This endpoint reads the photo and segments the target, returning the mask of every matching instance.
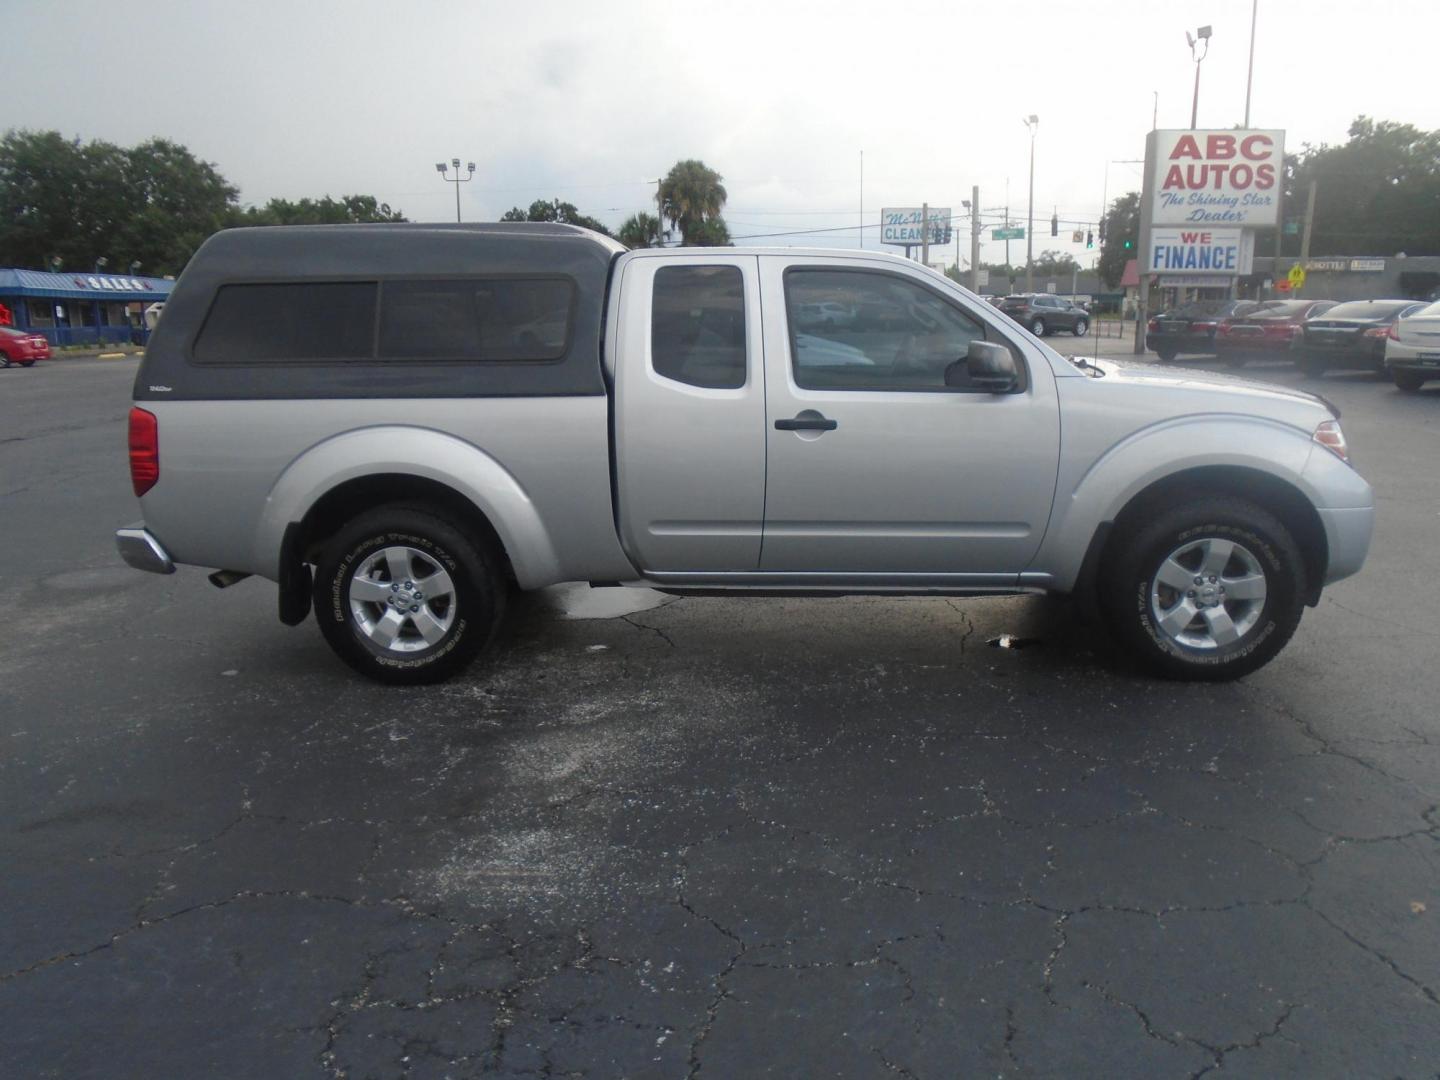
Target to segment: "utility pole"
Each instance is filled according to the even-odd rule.
[[[864,226],[864,154],[862,148],[859,153],[859,179],[860,183],[859,206],[859,246],[863,250],[865,237],[863,232]]]
[[[1248,129],[1250,124],[1251,96],[1253,77],[1254,46],[1255,42],[1256,17],[1258,8],[1258,0],[1252,0],[1252,20],[1250,38],[1244,120],[1243,127]]]
[[[979,255],[980,247],[979,190],[978,185],[972,187],[971,215],[971,292],[979,293]]]
[[[1030,130],[1031,140],[1029,179],[1029,206],[1026,238],[1027,243],[1026,292],[1033,292],[1033,226],[1035,137],[1038,126],[1038,115],[1032,114],[1023,121]]]
[[[1312,179],[1309,184],[1306,209],[1304,219],[1299,263],[1303,268],[1308,264],[1311,242],[1314,212],[1318,185],[1317,181]]]
[[[1149,282],[1148,264],[1150,257],[1152,222],[1152,208],[1154,197],[1157,144],[1157,133],[1153,131],[1147,134],[1144,171],[1139,212],[1139,229],[1135,254],[1138,274],[1138,298],[1134,336],[1133,351],[1135,355],[1143,355],[1145,351],[1145,329],[1147,318]]]
[[[923,265],[928,267],[929,237],[929,227],[928,202],[922,203],[921,242],[921,261]]]
[[[1010,205],[1009,207],[1010,184],[1008,176],[1006,182],[1005,219],[1004,228],[1006,233],[1005,246],[1005,256],[1006,272],[1010,282],[1013,286],[1013,273],[1011,269],[1011,261],[1009,232],[1011,225],[1009,215]]]

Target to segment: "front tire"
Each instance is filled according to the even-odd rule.
[[[1089,325],[1088,321],[1083,318],[1079,318],[1075,323],[1073,331],[1074,336],[1079,337],[1083,337],[1088,333]]]
[[[314,607],[321,631],[338,656],[358,672],[385,684],[408,685],[439,682],[467,666],[492,639],[504,607],[505,587],[496,556],[474,540],[462,528],[430,507],[392,504],[363,513],[346,524],[327,542],[318,560],[314,588]]]
[[[1286,527],[1268,511],[1236,497],[1208,495],[1159,513],[1118,538],[1117,548],[1106,560],[1100,601],[1112,633],[1151,670],[1167,678],[1202,681],[1227,681],[1253,672],[1273,658],[1288,642],[1299,623],[1305,596],[1304,562],[1296,542]]]

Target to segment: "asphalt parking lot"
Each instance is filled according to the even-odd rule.
[[[1045,599],[684,600],[560,589],[517,603],[506,640],[487,664],[445,686],[405,691],[363,683],[331,656],[312,623],[283,628],[268,584],[251,580],[219,593],[193,568],[163,579],[125,569],[110,534],[138,516],[127,482],[123,422],[135,361],[66,361],[0,372],[0,515],[5,542],[0,702],[0,1075],[11,1077],[897,1076],[1435,1076],[1440,1073],[1440,576],[1440,386],[1412,396],[1364,374],[1324,379],[1381,511],[1366,570],[1329,590],[1278,661],[1223,687],[1161,683],[1134,674],[1064,603]],[[1299,375],[1276,366],[1253,374],[1293,384]]]

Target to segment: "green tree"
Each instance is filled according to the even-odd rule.
[[[505,222],[556,222],[580,226],[610,236],[609,230],[595,218],[583,214],[572,204],[556,198],[551,200],[534,200],[527,211],[515,207],[503,214],[499,220]]]
[[[1072,273],[1081,269],[1077,260],[1069,254],[1056,250],[1047,250],[1034,259],[1033,272],[1034,276],[1061,277],[1069,277]]]
[[[676,223],[682,235],[682,243],[686,246],[724,244],[730,241],[721,213],[727,198],[722,176],[699,160],[688,159],[677,162],[663,179],[659,189],[659,197],[666,218]]]
[[[1420,130],[1409,124],[1375,120],[1362,115],[1349,126],[1347,143],[1336,146],[1305,147],[1301,154],[1287,160],[1286,217],[1302,218],[1311,180],[1316,181],[1317,191],[1311,247],[1311,254],[1393,255],[1402,250],[1411,255],[1440,255],[1440,132]],[[1287,248],[1298,254],[1301,237],[1285,237]]]
[[[641,212],[628,217],[620,227],[617,238],[630,249],[662,246],[662,240],[659,219],[654,215]]]
[[[0,139],[0,264],[44,268],[56,257],[68,269],[91,267],[102,256],[112,269],[124,269],[136,261],[147,274],[178,273],[203,238],[226,224],[238,194],[213,165],[199,160],[181,145],[157,138],[128,149],[98,139],[87,144],[52,132],[11,131]]]
[[[337,199],[327,195],[319,199],[303,198],[297,201],[276,198],[257,208],[247,208],[234,214],[234,224],[255,226],[280,225],[351,224],[401,222],[408,220],[404,215],[370,195],[347,195]]]
[[[1137,257],[1136,247],[1139,233],[1139,208],[1140,196],[1138,192],[1130,192],[1114,200],[1104,215],[1102,228],[1105,238],[1102,244],[1098,267],[1099,276],[1110,289],[1118,288],[1127,260]],[[1127,249],[1126,240],[1130,245]]]

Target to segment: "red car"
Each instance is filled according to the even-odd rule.
[[[1240,366],[1250,359],[1270,358],[1289,359],[1291,350],[1298,342],[1304,321],[1335,306],[1336,301],[1320,300],[1270,300],[1262,303],[1243,315],[1229,318],[1222,322],[1215,339],[1216,353],[1221,360],[1233,366]]]
[[[48,340],[41,334],[22,331],[7,327],[0,327],[0,365],[7,368],[13,364],[29,367],[38,359],[50,359],[51,352]]]

